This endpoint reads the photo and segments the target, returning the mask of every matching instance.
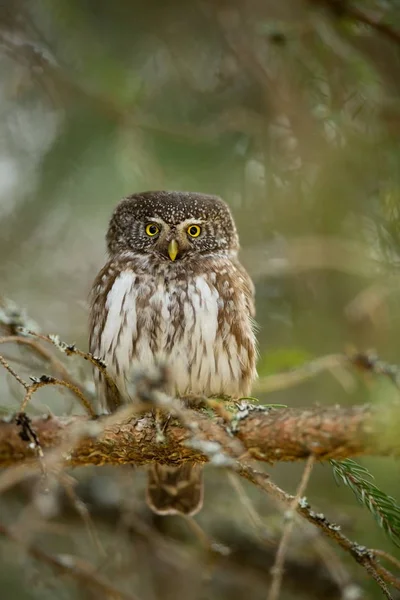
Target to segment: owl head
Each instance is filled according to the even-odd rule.
[[[227,205],[219,197],[190,192],[150,191],[132,195],[122,200],[115,210],[111,219],[107,235],[108,250],[111,256],[127,251],[155,256],[159,259],[170,261],[186,260],[204,255],[219,253],[235,256],[239,248],[238,237],[232,215]]]

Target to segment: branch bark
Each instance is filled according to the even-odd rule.
[[[249,405],[235,414],[229,424],[221,418],[211,418],[202,412],[186,409],[184,426],[172,418],[163,432],[164,440],[160,442],[160,432],[156,429],[152,413],[142,414],[116,424],[116,414],[93,421],[85,417],[48,417],[32,419],[31,426],[37,437],[43,452],[61,447],[66,463],[71,466],[132,464],[141,465],[155,461],[166,464],[181,464],[187,461],[207,462],[211,456],[206,442],[213,442],[213,454],[220,448],[223,455],[238,457],[238,445],[245,449],[252,458],[268,462],[301,460],[312,454],[319,460],[334,458],[338,459],[359,455],[400,456],[400,440],[398,434],[400,423],[400,410],[396,403],[378,409],[367,405],[348,407],[320,407],[308,409],[266,409]],[[0,420],[0,468],[35,458],[37,450],[34,443],[21,439],[21,426],[14,421]]]

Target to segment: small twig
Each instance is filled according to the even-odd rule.
[[[390,380],[398,388],[400,388],[400,368],[398,365],[394,365],[382,360],[373,352],[355,352],[349,355],[349,357],[351,364],[362,371],[373,373],[375,375],[382,375]]]
[[[286,522],[284,526],[282,536],[277,551],[274,565],[271,570],[272,579],[268,595],[268,600],[278,600],[280,593],[282,583],[284,564],[289,545],[291,535],[295,524],[294,513],[300,499],[303,495],[308,484],[309,480],[315,461],[315,457],[311,454],[307,460],[305,468],[295,496],[290,504],[289,509],[285,514]]]
[[[390,364],[382,360],[374,352],[350,352],[347,354],[333,354],[324,356],[308,362],[303,365],[287,372],[275,374],[262,378],[255,383],[255,391],[259,393],[269,393],[295,386],[327,370],[334,371],[335,369],[352,366],[360,370],[387,377],[398,387],[400,387],[400,368],[396,365]]]
[[[394,600],[387,586],[385,579],[370,562],[364,562],[364,566],[366,570],[376,582],[378,584],[387,600]]]
[[[249,520],[254,529],[256,533],[260,534],[262,531],[262,538],[264,542],[267,539],[265,533],[264,534],[265,528],[261,518],[255,509],[249,497],[244,489],[240,479],[235,472],[228,471],[227,475],[230,482],[232,486],[235,490],[240,500],[243,507],[244,507],[249,518]],[[272,543],[272,540],[268,539],[268,541]]]
[[[22,412],[17,414],[15,420],[16,424],[21,428],[19,435],[22,441],[29,443],[29,447],[34,450],[39,460],[42,475],[45,479],[47,476],[47,470],[44,461],[44,455],[43,450],[41,446],[39,438],[37,434],[33,428],[31,420],[26,413]]]
[[[383,36],[399,45],[400,43],[400,31],[396,30],[389,24],[374,15],[361,11],[360,9],[348,2],[337,2],[337,0],[313,0],[314,3],[324,4],[328,6],[333,12],[339,16],[344,16],[360,23],[367,25],[379,33]]]
[[[327,370],[332,370],[336,368],[345,366],[348,358],[343,354],[332,354],[310,361],[296,369],[283,373],[276,374],[265,377],[257,381],[254,386],[255,392],[262,393],[269,393],[288,388],[299,384],[310,379],[320,373]]]
[[[39,439],[37,435],[32,426],[31,419],[27,416],[25,412],[21,412],[16,415],[15,421],[17,425],[21,427],[21,430],[19,434],[21,439],[22,440],[30,443],[31,445],[37,452],[40,457],[43,458],[43,451],[40,445]]]
[[[325,535],[334,541],[343,549],[347,552],[361,565],[366,569],[377,582],[388,600],[391,600],[391,596],[387,588],[386,583],[391,585],[400,590],[400,579],[395,576],[379,564],[374,555],[373,551],[352,541],[343,534],[339,526],[328,521],[324,514],[313,511],[305,498],[301,498],[296,507],[296,511],[308,521],[323,531]],[[269,479],[265,474],[257,471],[245,465],[240,465],[238,472],[244,477],[259,487],[279,501],[290,507],[295,497],[286,493]]]
[[[5,369],[23,386],[26,390],[29,390],[29,384],[22,380],[22,379],[8,363],[2,355],[0,355],[0,362]]]
[[[400,44],[400,31],[395,29],[389,24],[385,22],[363,12],[356,7],[347,4],[345,9],[348,15],[349,16],[369,26],[377,31],[395,43]]]
[[[374,549],[370,551],[373,553],[373,554],[385,559],[389,562],[390,562],[400,570],[400,561],[385,551],[378,549]]]
[[[192,516],[184,515],[183,514],[183,518],[187,524],[190,529],[196,537],[202,547],[206,551],[212,551],[213,549],[214,540],[212,540],[201,526],[196,521]]]
[[[73,379],[61,361],[60,361],[50,352],[35,340],[30,338],[16,335],[0,337],[0,344],[5,344],[12,343],[20,345],[25,345],[27,346],[44,360],[49,362],[50,366],[59,374],[59,378],[69,382],[75,387],[70,389],[75,393],[73,389],[79,389],[82,393],[82,389],[78,382]],[[32,331],[29,335],[33,335]]]
[[[59,335],[48,335],[40,334],[30,330],[23,330],[24,333],[32,336],[49,343],[68,356],[75,355],[79,356],[90,363],[100,372],[112,389],[118,393],[115,382],[114,381],[107,371],[107,366],[102,359],[93,355],[89,352],[85,352],[79,349],[73,344],[68,344],[60,340]]]
[[[42,376],[39,380],[35,380],[33,384],[27,386],[26,393],[20,407],[20,412],[25,412],[27,406],[30,401],[33,394],[39,389],[48,385],[58,385],[72,390],[78,398],[88,414],[92,418],[96,417],[96,413],[91,404],[85,397],[81,391],[73,384],[67,381],[62,380],[47,376]]]
[[[95,528],[89,511],[86,505],[78,496],[74,488],[76,482],[72,477],[65,473],[61,473],[59,480],[72,504],[76,511],[82,519],[86,527],[89,537],[99,553],[104,557],[106,554],[105,550],[100,540]]]
[[[346,590],[349,586],[353,588],[355,586],[349,574],[347,566],[345,567],[341,559],[329,542],[329,540],[324,537],[323,533],[304,520],[303,522],[299,523],[304,532],[306,540],[310,539],[316,553],[321,559],[327,571],[330,575],[332,579],[342,591],[342,597],[346,599]],[[309,535],[312,530],[313,536]]]

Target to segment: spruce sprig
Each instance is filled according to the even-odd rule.
[[[365,505],[373,515],[379,525],[396,545],[400,548],[400,507],[394,498],[386,494],[375,485],[372,481],[374,478],[367,468],[363,466],[351,459],[346,459],[339,461],[333,459],[329,461],[333,468],[333,472],[335,479],[338,484],[342,482],[352,490],[360,504]]]

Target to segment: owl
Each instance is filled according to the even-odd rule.
[[[169,373],[166,392],[178,398],[192,395],[239,397],[249,395],[252,383],[256,376],[256,346],[253,322],[254,310],[254,289],[251,279],[238,259],[239,239],[230,209],[220,197],[190,192],[151,191],[131,195],[120,202],[113,213],[106,236],[109,259],[94,281],[91,297],[90,330],[90,351],[106,363],[108,372],[116,384],[117,394],[98,373],[96,383],[99,400],[106,411],[113,412],[121,403],[135,401],[130,395],[133,369],[147,369],[159,364],[165,364]],[[196,464],[172,466],[155,463],[149,469],[147,496],[149,506],[155,513],[192,515],[200,510],[203,500],[202,468]]]

